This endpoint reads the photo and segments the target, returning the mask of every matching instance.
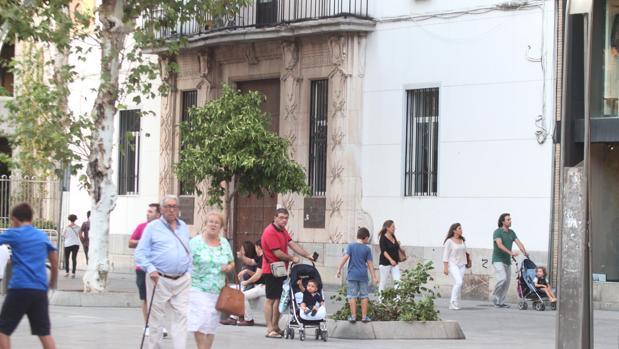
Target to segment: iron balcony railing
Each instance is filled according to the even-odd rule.
[[[174,25],[160,28],[155,34],[158,39],[169,39],[177,37],[186,37],[220,31],[236,30],[246,28],[263,28],[314,20],[341,17],[352,17],[362,19],[370,19],[368,8],[368,0],[256,0],[253,4],[242,8],[238,11],[231,11],[226,15],[215,17],[208,14],[195,17],[183,22],[179,22]],[[165,17],[163,10],[152,11],[152,18],[159,20]]]

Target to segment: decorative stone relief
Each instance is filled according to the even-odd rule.
[[[341,178],[343,171],[344,173],[344,168],[342,164],[338,162],[339,163],[336,163],[331,167],[329,176],[330,178],[330,184],[333,184],[337,179]]]
[[[255,65],[259,63],[256,53],[255,43],[252,43],[248,45],[247,46],[244,53],[247,61],[249,65]]]
[[[293,194],[286,194],[282,199],[282,206],[288,210],[290,215],[294,215],[293,212],[293,211],[295,204],[295,200]]]
[[[285,94],[284,115],[284,119],[287,120],[296,121],[297,118],[296,113],[298,105],[298,98],[300,83],[302,80],[299,76],[298,70],[299,60],[298,45],[292,41],[284,41],[281,46],[282,48],[282,60],[284,69],[281,76],[281,80],[283,84]]]
[[[289,146],[290,156],[293,160],[296,154],[296,149],[297,137],[296,130],[292,129],[286,137],[286,138],[290,144]]]
[[[344,132],[340,129],[338,130],[333,132],[331,136],[331,151],[334,151],[337,146],[341,145],[345,136]]]
[[[328,210],[330,214],[330,218],[331,218],[337,213],[341,213],[341,208],[343,204],[343,200],[341,196],[337,195],[336,197],[330,200],[329,201],[328,207],[327,211]]]
[[[343,237],[344,237],[344,233],[342,232],[336,227],[334,231],[329,233],[329,242],[333,244],[337,244],[342,243]]]
[[[213,82],[212,69],[213,63],[212,63],[214,59],[212,54],[208,51],[203,51],[197,56],[199,69],[199,75],[201,79],[199,83],[197,84],[196,89],[199,90],[204,86],[207,88],[206,94],[208,97],[209,90]]]

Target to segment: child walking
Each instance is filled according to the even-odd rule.
[[[377,284],[377,278],[374,269],[371,250],[368,244],[370,235],[369,230],[364,227],[360,227],[357,233],[357,239],[355,243],[349,244],[338,268],[337,277],[341,277],[341,270],[348,260],[347,287],[347,296],[349,303],[351,314],[348,320],[352,323],[357,322],[357,299],[361,299],[362,322],[366,323],[372,320],[367,316],[368,304],[368,270],[371,276],[373,284]]]
[[[547,275],[546,268],[542,266],[538,266],[536,270],[536,276],[533,280],[534,285],[538,290],[543,292],[549,297],[550,301],[554,303],[557,299],[550,285],[546,279]]]
[[[13,274],[9,284],[9,288],[0,313],[0,348],[10,349],[10,337],[25,314],[28,316],[32,334],[38,336],[44,349],[55,349],[56,345],[52,336],[48,307],[48,288],[56,288],[58,269],[58,256],[55,249],[50,242],[46,234],[32,226],[33,210],[29,205],[24,203],[14,207],[11,212],[11,219],[12,227],[0,235],[0,244],[8,244],[12,250]],[[47,279],[46,261],[49,257],[51,267],[51,278]]]

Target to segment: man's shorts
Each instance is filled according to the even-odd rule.
[[[265,282],[265,295],[267,299],[275,299],[279,300],[281,296],[283,289],[283,284],[286,279],[286,276],[278,278],[276,278],[271,274],[262,274]]]
[[[348,280],[347,283],[347,299],[357,298],[361,299],[369,297],[368,292],[368,281],[364,281]]]
[[[35,289],[9,289],[0,313],[0,333],[10,336],[16,328],[24,315],[27,315],[30,323],[31,331],[32,335],[43,336],[50,335],[51,326],[49,317],[47,291]]]
[[[139,296],[140,300],[146,300],[146,273],[145,271],[140,269],[136,269],[136,284],[139,292]]]

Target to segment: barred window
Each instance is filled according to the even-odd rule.
[[[404,196],[437,196],[438,135],[439,118],[439,88],[434,88],[407,90],[406,132],[405,145],[405,171]]]
[[[118,177],[118,195],[138,194],[139,188],[139,164],[140,142],[140,110],[121,110],[119,120],[119,139],[118,156],[119,162]]]
[[[189,110],[197,105],[197,90],[190,90],[186,91],[183,91],[181,97],[182,101],[181,114],[181,121],[184,122],[189,120],[190,116]],[[179,181],[179,195],[194,195],[194,186],[190,183]],[[181,140],[183,135],[181,133]]]
[[[309,184],[312,196],[317,197],[324,197],[326,193],[327,159],[327,117],[328,95],[328,80],[315,80],[311,82],[310,109],[310,128],[309,161]]]

